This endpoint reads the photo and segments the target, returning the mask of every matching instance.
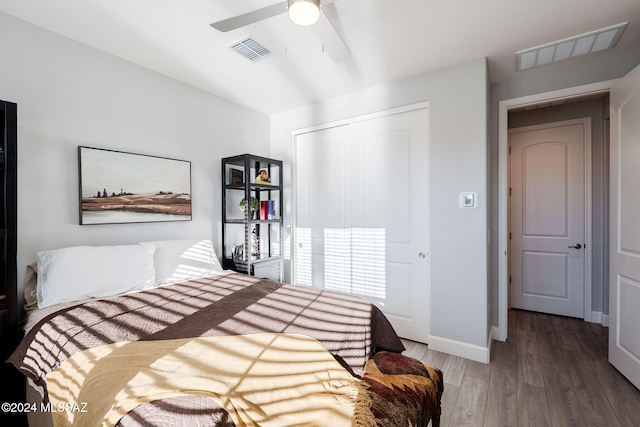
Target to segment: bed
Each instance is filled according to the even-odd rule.
[[[436,368],[401,355],[405,348],[386,318],[375,305],[354,296],[305,288],[222,270],[209,240],[152,241],[128,246],[66,248],[38,253],[38,263],[31,266],[25,289],[29,311],[26,336],[8,361],[29,378],[28,396],[35,405],[29,415],[29,425],[90,425],[111,417],[104,425],[135,426],[201,425],[205,426],[278,425],[301,425],[345,425],[426,426],[433,416],[435,427],[439,418],[443,376]],[[232,376],[233,388],[219,378]],[[303,407],[311,398],[317,399],[312,407]],[[169,366],[160,375],[158,365]],[[249,371],[257,373],[250,379],[244,374]],[[120,412],[113,412],[117,400]]]

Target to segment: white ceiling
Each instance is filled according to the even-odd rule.
[[[276,3],[280,0],[0,0],[0,10],[29,22],[266,114],[273,114],[383,83],[454,65],[473,59],[488,57],[492,82],[544,71],[553,65],[516,73],[516,51],[532,47],[627,21],[629,23],[613,52],[617,52],[640,48],[640,0],[336,0],[324,9],[353,55],[336,64],[327,53],[323,53],[320,40],[312,29],[296,26],[288,21],[285,14],[224,34],[210,27],[210,23]],[[256,64],[227,49],[227,45],[249,34],[275,52]]]

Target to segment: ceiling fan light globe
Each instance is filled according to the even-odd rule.
[[[320,14],[319,6],[321,1],[317,0],[289,0],[288,14],[290,18],[295,24],[303,26],[308,26],[313,24],[318,21]]]

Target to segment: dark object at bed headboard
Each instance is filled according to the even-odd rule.
[[[17,289],[16,268],[17,228],[17,175],[16,171],[17,159],[17,104],[0,100],[0,124],[1,128],[0,149],[0,242],[0,312],[5,312],[0,329],[0,355],[4,361],[8,355],[16,346],[20,338],[18,324],[19,313],[20,313]]]
[[[0,367],[0,383],[2,387],[0,391],[0,402],[24,402],[24,381],[18,371],[4,362],[17,345],[21,337],[19,325],[19,320],[22,316],[21,302],[18,294],[17,283],[16,253],[17,247],[17,104],[0,100],[0,244],[0,355],[2,363]],[[23,414],[8,414],[1,412],[0,417],[0,425],[26,425],[26,419]]]

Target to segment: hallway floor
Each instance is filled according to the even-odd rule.
[[[426,345],[404,340],[407,350],[404,354],[435,365],[443,371],[445,384],[442,406],[441,426],[471,426],[475,427],[518,426],[555,426],[640,426],[640,392],[607,361],[608,328],[578,319],[517,310],[509,310],[509,338],[507,342],[494,341],[491,351],[491,364],[485,364],[430,350]]]

